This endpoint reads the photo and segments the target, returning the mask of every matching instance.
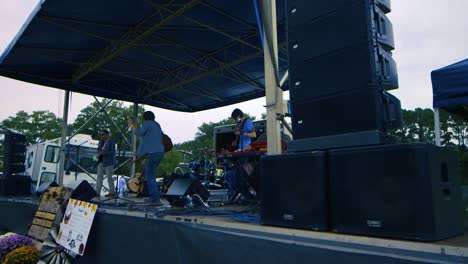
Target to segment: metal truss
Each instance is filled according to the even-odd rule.
[[[202,65],[207,62],[211,60],[215,60],[216,64],[214,65],[217,66],[220,64],[224,64],[225,68],[224,69],[231,67],[222,61],[215,58],[215,55],[226,52],[230,49],[240,44],[234,41],[225,46],[213,51],[207,52],[203,52],[176,41],[171,40],[171,42],[184,48],[188,50],[194,51],[202,55],[196,59],[190,62],[188,67],[186,66],[181,66],[171,70],[168,74],[161,76],[158,80],[158,82],[164,85],[164,80],[165,78],[167,83],[172,82],[174,76],[182,76],[176,79],[184,78],[188,78],[188,76],[193,75],[191,72],[192,65]],[[256,33],[243,37],[244,40],[247,40],[258,35],[257,31]],[[237,54],[236,57],[241,57],[246,56],[243,54]],[[244,83],[246,82],[236,78],[235,80]],[[214,72],[210,70],[210,74],[214,74]],[[220,73],[222,77],[227,77]]]
[[[105,48],[81,67],[73,74],[72,79],[73,83],[78,83],[83,78],[103,65],[121,54],[126,50],[139,42],[170,22],[198,4],[202,0],[192,0],[175,11],[168,16],[162,18],[158,23],[154,24],[153,19],[158,15],[162,16],[162,13],[158,10],[125,33],[120,39],[113,41]],[[164,6],[163,8],[168,8]]]
[[[178,87],[192,82],[218,71],[221,71],[227,68],[241,63],[249,60],[253,58],[258,57],[263,53],[263,51],[259,51],[246,56],[245,56],[238,60],[227,63],[224,64],[219,67],[214,68],[200,74],[200,75],[192,77],[193,78],[183,80],[183,81],[166,86],[158,89],[159,90],[154,91],[147,95],[146,94],[146,98],[148,98],[152,96]]]
[[[40,19],[51,24],[53,24],[61,27],[68,30],[76,32],[82,34],[87,35],[91,37],[99,39],[108,42],[113,40],[93,33],[82,30],[77,27],[68,25],[63,24],[65,23],[60,22],[55,19],[51,19],[45,16],[39,16],[39,20]]]

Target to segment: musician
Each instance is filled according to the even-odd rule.
[[[155,121],[155,117],[154,113],[150,111],[143,112],[143,124],[138,129],[135,123],[131,118],[128,118],[128,123],[130,127],[135,133],[135,135],[142,138],[138,147],[137,155],[140,157],[146,155],[146,162],[144,172],[145,179],[148,183],[149,197],[146,201],[156,204],[162,204],[160,201],[160,193],[158,184],[155,178],[156,170],[164,155],[164,147],[162,141],[162,131],[159,123]]]
[[[237,122],[238,126],[234,133],[237,138],[233,144],[237,147],[236,151],[242,151],[247,150],[250,146],[252,138],[256,137],[255,129],[252,122],[250,118],[247,118],[244,114],[240,109],[237,108],[232,111],[231,118]]]
[[[104,172],[107,178],[109,189],[109,194],[106,195],[106,197],[111,197],[115,195],[115,191],[114,182],[112,177],[114,172],[114,165],[116,160],[115,145],[114,141],[110,137],[109,131],[104,129],[101,133],[101,138],[98,144],[97,152],[98,162],[97,171],[97,175],[95,189],[99,197],[102,187]]]

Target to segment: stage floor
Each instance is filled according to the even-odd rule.
[[[246,263],[281,263],[305,263],[314,258],[316,263],[468,263],[468,232],[461,236],[437,242],[420,242],[360,236],[277,227],[266,226],[259,224],[258,206],[225,205],[204,210],[197,209],[171,208],[168,204],[158,207],[139,204],[143,201],[139,198],[127,197],[137,204],[130,205],[127,201],[110,200],[100,205],[90,237],[90,244],[84,257],[80,259],[83,263],[107,263],[101,261],[112,259],[116,248],[124,246],[126,250],[141,249],[141,244],[149,243],[149,247],[164,248],[177,251],[184,256],[174,263],[201,263],[196,260],[202,258],[205,263],[235,263],[240,260]],[[17,218],[8,220],[1,227],[17,232],[19,223],[30,223],[36,204],[32,199],[0,199],[0,209],[7,218]],[[145,264],[148,257],[143,255],[139,257],[132,256],[131,261],[139,260]],[[217,250],[216,254],[207,253],[206,251]],[[243,256],[249,255],[248,261],[238,255]],[[123,260],[121,256],[115,260]],[[168,254],[168,258],[174,255]],[[111,246],[114,242],[116,247]],[[11,226],[16,225],[16,229]],[[287,257],[282,257],[285,253]]]

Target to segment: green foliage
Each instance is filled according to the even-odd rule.
[[[403,126],[399,129],[392,132],[393,136],[397,139],[398,142],[434,142],[435,137],[434,132],[434,114],[432,109],[424,109],[418,108],[414,110],[402,110],[403,122]],[[444,111],[440,111],[441,142],[443,146],[450,145],[456,145],[460,146],[468,144],[467,134],[468,132],[468,124],[466,121],[454,119],[454,118]]]
[[[418,108],[413,111],[409,110],[402,110],[403,122],[402,128],[394,132],[398,142],[434,142],[434,112],[430,109],[424,109]]]
[[[32,115],[24,111],[20,111],[13,117],[11,116],[1,122],[0,127],[3,130],[10,129],[16,131],[20,133],[25,134],[27,143],[32,144],[46,140],[55,138],[60,137],[61,134],[62,120],[49,111],[33,111]]]
[[[94,139],[99,140],[102,129],[106,129],[109,130],[113,139],[116,143],[119,150],[130,150],[127,140],[130,143],[130,134],[127,130],[127,118],[133,115],[133,106],[125,107],[121,101],[113,101],[109,103],[110,99],[105,99],[99,103],[95,101],[83,109],[73,123],[73,131],[80,129],[79,133],[91,135]],[[142,116],[144,110],[143,108],[139,108],[138,116]],[[104,110],[100,110],[100,107],[108,104]],[[96,116],[92,118],[95,114]]]

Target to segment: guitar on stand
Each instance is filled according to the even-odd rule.
[[[145,182],[144,171],[144,162],[143,164],[143,171],[140,173],[135,173],[135,174],[132,178],[132,179],[127,182],[127,188],[131,191],[138,194],[139,195],[144,193],[145,189],[144,180]],[[141,160],[145,157],[145,155],[139,158],[138,158],[129,164],[133,164],[132,165]]]

